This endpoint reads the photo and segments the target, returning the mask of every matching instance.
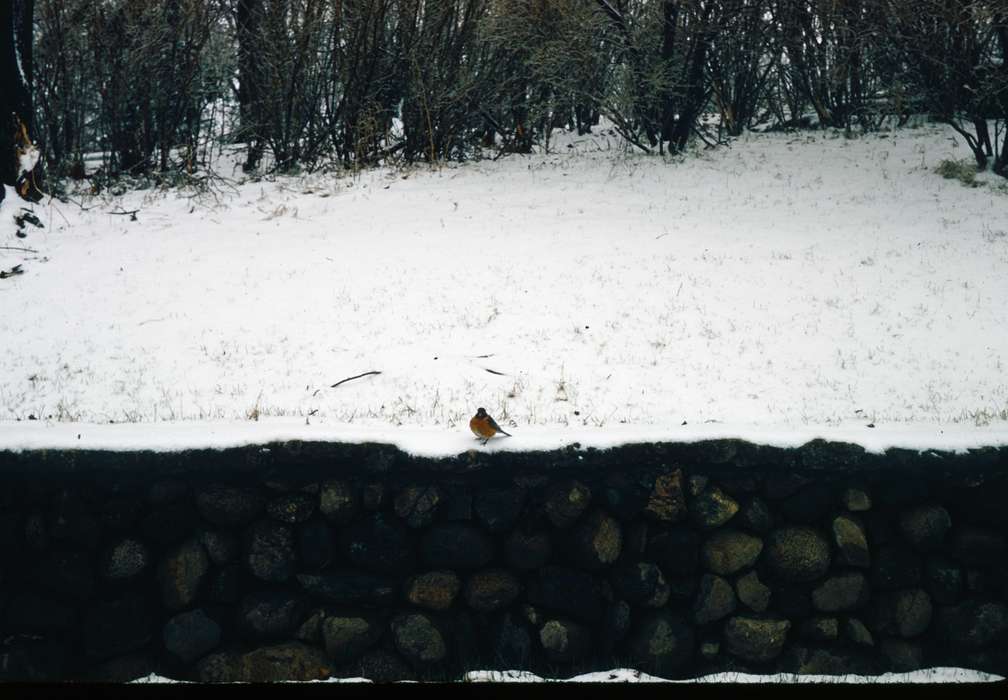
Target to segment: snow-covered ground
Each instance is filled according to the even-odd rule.
[[[1004,681],[1003,676],[957,668],[940,667],[905,673],[888,673],[877,676],[861,676],[855,675],[833,676],[787,674],[757,675],[741,673],[721,673],[683,681],[671,681],[630,669],[618,669],[581,675],[565,679],[546,679],[526,671],[482,671],[466,673],[463,682],[531,682],[560,681],[580,683],[674,682],[679,683],[841,683],[986,683]],[[174,683],[178,681],[152,674],[134,681],[134,683]],[[322,682],[370,682],[363,678],[345,678],[341,679],[330,679]]]
[[[417,451],[431,453],[472,447],[466,420],[481,405],[516,435],[507,448],[525,449],[571,438],[590,445],[640,439],[738,435],[790,444],[818,434],[880,446],[962,447],[1008,443],[1008,194],[995,176],[973,189],[933,173],[938,162],[969,155],[946,127],[927,126],[849,140],[834,133],[750,134],[727,147],[673,160],[622,154],[609,136],[558,138],[557,152],[406,171],[276,178],[197,197],[186,191],[134,192],[115,198],[91,197],[77,205],[45,200],[34,208],[47,227],[15,239],[10,216],[21,204],[10,191],[0,210],[0,270],[21,263],[24,273],[0,281],[0,449],[91,436],[90,446],[126,441],[96,424],[142,423],[145,439],[166,443],[254,441],[256,430],[307,431],[337,439],[379,439],[422,434]]]

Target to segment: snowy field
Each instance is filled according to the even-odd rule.
[[[85,433],[85,446],[122,446],[145,440],[172,445],[254,440],[257,432],[342,439],[389,439],[428,453],[471,448],[467,419],[481,405],[516,437],[500,445],[522,450],[570,438],[588,444],[735,435],[790,445],[821,434],[880,448],[890,444],[933,447],[1008,444],[1008,187],[993,175],[973,189],[933,173],[940,160],[968,158],[968,151],[946,127],[927,126],[849,140],[835,133],[749,134],[728,147],[674,159],[622,154],[608,136],[557,138],[553,153],[394,171],[284,177],[223,187],[216,197],[181,191],[151,191],[77,199],[86,208],[47,199],[34,207],[45,226],[16,239],[10,217],[21,204],[10,190],[0,212],[0,270],[20,263],[25,273],[0,280],[0,448],[70,443]]]

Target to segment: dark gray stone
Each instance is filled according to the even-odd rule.
[[[661,610],[649,614],[643,618],[629,636],[626,649],[634,668],[662,677],[668,677],[687,667],[695,652],[696,642],[692,627],[679,616],[667,610]]]
[[[656,608],[664,606],[667,602],[670,594],[669,587],[659,567],[649,562],[627,561],[618,565],[612,572],[610,579],[617,593],[633,605]]]
[[[198,662],[196,668],[198,679],[203,683],[233,683],[241,681],[241,655],[232,651],[221,651],[209,654]]]
[[[496,629],[493,640],[494,648],[494,656],[504,667],[518,669],[528,669],[533,654],[532,637],[528,629],[517,616],[510,613],[505,613]]]
[[[1004,534],[976,527],[967,526],[958,530],[953,537],[953,551],[956,558],[969,566],[986,567],[999,560],[1005,555],[1006,545],[1006,539]]]
[[[592,495],[591,490],[581,482],[575,481],[568,481],[551,486],[544,505],[544,509],[547,517],[557,528],[565,528],[571,526],[581,516],[591,503]]]
[[[260,641],[284,639],[291,636],[294,631],[299,628],[306,612],[306,606],[302,598],[285,591],[261,591],[246,595],[242,600],[238,612],[240,626],[247,636]]]
[[[462,521],[467,522],[473,520],[473,499],[472,494],[467,487],[448,484],[443,487],[442,499],[437,508],[437,519],[444,522]]]
[[[764,499],[758,496],[751,496],[742,506],[740,511],[735,520],[735,524],[748,531],[761,535],[768,533],[773,528],[773,518],[768,505]]]
[[[606,652],[611,653],[613,645],[624,637],[629,629],[631,621],[631,607],[625,600],[618,600],[607,606],[603,623],[604,633],[602,643],[607,645]]]
[[[420,546],[422,560],[428,567],[437,569],[470,570],[481,568],[491,561],[494,551],[493,543],[487,536],[473,526],[460,523],[446,523],[431,527],[422,537]]]
[[[210,573],[207,585],[207,596],[209,601],[226,604],[235,604],[238,600],[242,574],[240,565],[230,564]]]
[[[89,680],[104,683],[127,683],[136,679],[143,678],[157,671],[154,659],[149,654],[140,652],[126,655],[107,660],[97,665],[89,676]]]
[[[950,515],[946,509],[937,505],[923,505],[904,511],[900,516],[899,523],[900,529],[905,538],[917,549],[925,552],[933,550],[941,546],[952,524]]]
[[[142,501],[134,497],[113,497],[100,504],[98,516],[101,523],[112,530],[121,532],[131,529],[135,524],[145,507]]]
[[[442,633],[428,616],[421,613],[411,613],[398,616],[392,620],[391,626],[394,643],[397,651],[409,660],[419,664],[433,664],[441,661],[447,656],[448,648]]]
[[[78,618],[74,608],[52,598],[42,596],[33,592],[23,592],[13,596],[7,605],[3,629],[7,632],[24,632],[56,635],[71,630],[76,624]]]
[[[912,550],[904,546],[894,544],[881,547],[875,552],[871,566],[872,582],[875,588],[889,591],[916,587],[920,585],[922,564],[921,557]]]
[[[856,609],[867,603],[870,597],[870,588],[864,575],[858,572],[848,572],[834,575],[822,582],[812,593],[812,602],[815,609],[822,612],[836,612]]]
[[[801,637],[806,640],[816,642],[823,642],[836,640],[839,635],[839,622],[837,618],[827,617],[813,617],[804,621],[801,626]]]
[[[553,549],[549,535],[543,532],[531,532],[527,533],[519,529],[514,531],[505,544],[507,559],[510,565],[521,570],[528,570],[537,569],[548,563],[552,556]]]
[[[545,566],[538,571],[538,576],[529,583],[527,599],[534,605],[572,617],[577,621],[594,623],[600,619],[603,611],[603,600],[597,583],[593,577],[587,573],[566,568],[553,566]]]
[[[262,581],[281,583],[287,580],[294,574],[296,558],[293,529],[289,526],[267,520],[258,522],[249,529],[247,536],[245,550],[245,564],[251,574]]]
[[[334,559],[334,543],[333,534],[328,524],[320,518],[316,517],[303,524],[297,531],[297,551],[301,570],[311,572],[317,572],[327,567]]]
[[[141,519],[140,530],[145,541],[164,547],[176,545],[190,538],[199,525],[199,516],[190,501],[184,500],[156,508]]]
[[[866,534],[862,525],[854,517],[847,515],[841,515],[834,518],[832,522],[832,528],[833,540],[838,550],[837,562],[851,566],[866,568],[870,566],[871,559]]]
[[[322,632],[325,643],[326,653],[337,663],[345,663],[359,657],[369,648],[379,641],[383,633],[382,625],[377,621],[366,616],[331,616],[325,618],[322,624]]]
[[[841,505],[849,511],[854,512],[864,512],[870,510],[872,506],[870,495],[867,491],[859,488],[847,488],[842,493],[840,499]]]
[[[198,489],[196,493],[196,505],[203,518],[215,525],[223,527],[239,527],[248,524],[258,516],[265,504],[264,498],[255,490],[250,488],[218,485],[210,485]]]
[[[228,532],[205,530],[199,533],[199,540],[213,563],[220,566],[236,562],[240,556],[240,545],[237,537]]]
[[[875,620],[875,630],[882,634],[910,638],[922,634],[931,622],[932,614],[932,604],[926,592],[920,589],[913,589],[889,593],[884,593],[876,597],[874,602]]]
[[[473,505],[477,521],[491,533],[501,533],[509,531],[516,524],[524,506],[526,498],[526,492],[522,489],[514,487],[488,489],[478,492],[475,497]]]
[[[96,547],[101,535],[101,528],[96,518],[91,514],[89,506],[82,497],[75,492],[65,488],[59,493],[47,524],[48,533],[51,538],[66,545],[92,550]]]
[[[171,618],[164,626],[162,636],[166,650],[188,665],[212,650],[219,644],[221,637],[221,628],[215,621],[208,617],[203,609],[181,613]]]
[[[385,502],[386,496],[386,489],[385,485],[379,482],[373,482],[365,484],[361,491],[360,500],[360,504],[365,511],[372,512],[379,510]]]
[[[705,529],[711,529],[722,526],[734,517],[738,512],[740,507],[737,501],[723,492],[717,486],[710,486],[695,498],[689,506],[689,511],[692,521],[698,526]]]
[[[414,529],[422,528],[433,522],[435,515],[442,500],[441,490],[435,485],[414,485],[402,489],[396,496],[393,504],[396,515],[405,521],[408,526]]]
[[[950,605],[958,602],[963,590],[963,572],[956,564],[946,557],[938,556],[932,556],[925,562],[924,579],[925,588],[937,604]]]
[[[167,478],[155,481],[147,490],[147,496],[148,500],[152,505],[159,506],[174,502],[180,499],[187,494],[189,490],[188,486],[185,482],[178,479]]]
[[[67,598],[80,601],[90,599],[95,588],[95,572],[89,556],[83,552],[72,552],[56,551],[45,554],[35,569],[32,579],[43,589]],[[6,569],[11,564],[6,564]]]
[[[920,644],[900,639],[882,639],[877,647],[880,653],[883,665],[883,671],[902,673],[918,670],[924,668],[924,657],[923,650]]]
[[[131,538],[124,538],[117,541],[103,553],[101,568],[101,574],[105,579],[113,581],[121,581],[135,577],[144,571],[150,565],[150,554],[148,549],[141,541]]]
[[[129,594],[122,598],[96,604],[85,613],[83,624],[84,648],[86,655],[95,658],[107,658],[123,655],[141,648],[151,640],[152,634],[153,618],[147,606],[139,594]]]
[[[939,631],[943,638],[958,646],[970,649],[978,649],[991,645],[1008,641],[1008,606],[1002,603],[990,602],[968,601],[957,606],[940,609],[937,622]]]
[[[376,514],[356,522],[341,531],[339,537],[340,551],[346,560],[358,568],[382,574],[403,574],[415,568],[416,562],[415,546],[408,530],[400,523],[387,519],[381,514]]]
[[[875,666],[869,658],[863,652],[834,648],[810,648],[802,646],[792,648],[786,653],[783,668],[789,672],[806,675],[825,675],[829,676],[862,675],[875,675]]]
[[[638,518],[646,507],[650,498],[653,479],[649,480],[639,478],[635,479],[622,472],[607,474],[604,484],[603,497],[608,511],[624,522]]]
[[[396,594],[396,587],[394,579],[359,572],[343,571],[317,575],[300,574],[296,576],[298,582],[305,591],[320,599],[339,604],[388,604],[394,601]]]
[[[729,529],[717,531],[706,540],[702,549],[702,557],[705,567],[711,572],[721,575],[730,575],[754,565],[763,549],[763,541],[759,538],[742,532]]]
[[[517,598],[522,591],[523,587],[521,581],[511,573],[503,569],[495,569],[476,573],[469,577],[465,585],[464,596],[469,607],[480,612],[490,612],[507,606]]]
[[[304,493],[285,493],[274,497],[267,503],[266,510],[271,518],[281,523],[291,525],[307,521],[316,510],[316,499],[313,495]]]
[[[592,638],[590,628],[569,620],[552,619],[546,621],[540,629],[539,634],[540,643],[548,659],[554,662],[567,663],[586,657],[590,652],[592,645]]]
[[[844,634],[847,639],[854,644],[862,646],[874,646],[874,640],[871,633],[862,621],[856,618],[848,618],[844,625]]]
[[[398,655],[383,649],[376,649],[368,652],[362,657],[359,663],[359,676],[369,679],[376,683],[389,683],[403,681],[417,681],[417,676],[407,663],[402,660]]]
[[[700,579],[699,590],[692,609],[693,619],[699,625],[704,625],[726,617],[736,610],[736,597],[731,585],[721,577],[705,573]]]
[[[764,483],[764,494],[771,500],[778,500],[786,498],[796,493],[804,486],[812,482],[812,479],[792,472],[773,472],[768,474]]]
[[[771,589],[760,581],[758,574],[754,571],[751,571],[736,581],[735,588],[739,600],[754,612],[761,613],[767,609],[771,596]]]
[[[319,510],[327,519],[336,524],[343,525],[352,522],[359,508],[359,499],[353,485],[346,482],[333,480],[324,482],[321,486]],[[384,499],[384,488],[382,487],[379,494],[374,493],[373,489],[367,493],[371,502],[377,500],[379,506]]]
[[[647,558],[656,563],[668,577],[677,577],[688,576],[697,572],[699,567],[700,538],[693,530],[677,529],[666,532],[660,532],[651,537],[646,549]]]
[[[813,524],[823,520],[823,516],[831,510],[836,499],[835,490],[828,484],[818,480],[800,489],[797,493],[783,499],[778,507],[785,521],[804,524]]]
[[[770,567],[774,574],[785,581],[800,582],[815,581],[827,572],[830,562],[830,549],[828,541],[816,530],[806,527],[788,527],[773,531],[769,537],[766,546],[765,556]]]
[[[775,659],[783,648],[791,624],[788,620],[760,619],[748,617],[732,617],[725,623],[724,634],[725,649],[731,654],[748,661],[757,662],[766,662]]]
[[[168,610],[177,611],[190,606],[195,600],[203,581],[209,570],[209,559],[201,544],[194,539],[179,546],[161,560],[158,566],[157,575],[163,604]]]

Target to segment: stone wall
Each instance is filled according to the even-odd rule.
[[[53,452],[0,453],[0,680],[125,680],[151,673],[202,681],[311,679],[329,676],[453,680],[469,669],[526,669],[554,677],[627,665],[671,679],[722,671],[874,674],[939,666],[960,666],[1008,675],[1008,449],[985,449],[963,454],[895,450],[872,456],[852,445],[815,442],[790,451],[734,441],[536,453],[469,452],[446,460],[414,459],[387,446],[288,443],[232,450],[171,453]]]

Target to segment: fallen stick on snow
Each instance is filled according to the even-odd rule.
[[[369,371],[364,373],[346,378],[330,386],[330,388],[335,388],[344,383],[356,379],[366,376],[371,375],[376,375],[381,374],[381,371]]]

